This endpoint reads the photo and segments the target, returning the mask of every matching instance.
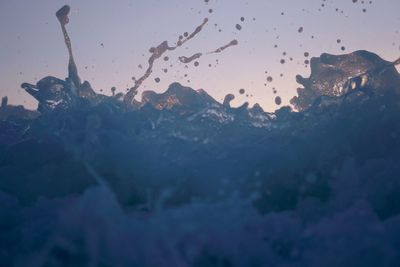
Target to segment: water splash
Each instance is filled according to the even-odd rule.
[[[78,74],[78,70],[74,60],[71,41],[68,33],[66,29],[66,25],[69,23],[69,19],[68,15],[70,11],[70,7],[71,6],[65,5],[55,13],[60,23],[62,30],[64,38],[64,40],[68,50],[69,56],[68,72],[69,72],[68,76],[72,81],[76,87],[80,87],[81,85],[81,81]]]
[[[238,45],[240,43],[236,40],[233,40],[227,44],[216,49],[210,52],[205,53],[207,54],[207,55],[219,53],[223,52],[226,49],[230,47]],[[179,57],[179,61],[186,64],[191,62],[202,57],[204,54],[200,52],[198,53],[196,53],[191,56],[187,57],[185,56],[181,56]]]
[[[180,62],[185,63],[183,64],[187,64],[195,60],[200,58],[201,56],[202,58],[203,53],[197,53],[189,57],[183,56],[181,56],[178,58]]]
[[[378,94],[382,94],[389,90],[399,90],[400,78],[395,68],[395,66],[400,64],[400,59],[390,62],[384,60],[375,54],[364,50],[360,50],[349,54],[339,55],[333,55],[324,53],[319,57],[315,57],[310,60],[311,74],[309,78],[305,78],[299,75],[296,78],[297,82],[303,86],[303,88],[298,88],[298,95],[291,99],[291,103],[299,110],[304,110],[310,107],[319,97],[337,97],[344,96],[355,90],[359,90],[363,91],[367,90]]]
[[[195,37],[201,31],[208,21],[208,18],[205,18],[201,24],[190,34],[185,38],[181,36],[179,37],[177,42],[175,46],[169,46],[167,41],[163,41],[161,44],[156,47],[152,47],[149,51],[151,55],[148,61],[148,67],[143,76],[138,79],[134,81],[134,85],[127,93],[124,98],[124,103],[132,104],[133,100],[137,93],[137,91],[142,84],[151,74],[153,70],[154,62],[161,57],[168,51],[172,51],[181,46],[188,41]]]
[[[151,55],[148,60],[148,66],[144,74],[138,79],[133,79],[134,83],[134,86],[130,88],[124,97],[124,102],[128,104],[137,104],[134,98],[137,95],[139,87],[149,78],[153,71],[154,63],[163,56],[166,52],[175,50],[176,49],[195,37],[196,35],[200,33],[209,20],[206,17],[201,24],[195,28],[195,30],[191,33],[185,32],[183,36],[179,36],[175,46],[169,46],[168,41],[164,41],[156,47],[149,48]],[[81,81],[79,77],[77,67],[73,55],[71,41],[65,26],[69,23],[69,19],[68,15],[70,11],[70,6],[66,5],[56,12],[56,15],[60,23],[63,32],[64,40],[68,50],[69,57],[68,72],[69,72],[68,77],[74,84],[78,91],[78,95],[85,94],[91,96],[96,95],[88,82],[81,84]],[[189,57],[181,56],[178,58],[180,62],[187,64],[203,56],[203,53],[197,53]],[[229,47],[238,45],[238,40],[232,40],[231,42],[212,51],[207,53],[208,54],[220,53]],[[25,83],[25,87],[31,89],[35,86],[28,86]],[[164,57],[165,62],[169,59],[166,55]],[[160,78],[155,78],[156,82],[160,82]],[[196,60],[195,65],[196,66],[200,65]],[[142,68],[140,64],[140,68]]]
[[[347,103],[341,95],[335,96],[339,104],[337,108],[293,113],[286,107],[267,117],[258,104],[249,109],[247,104],[237,109],[230,107],[233,95],[226,96],[222,107],[203,92],[174,85],[167,94],[148,94],[148,102],[162,107],[154,109],[149,104],[134,112],[121,109],[111,96],[96,106],[78,106],[65,111],[59,110],[28,122],[11,120],[0,123],[0,187],[0,199],[1,229],[0,260],[6,266],[14,266],[16,261],[22,266],[66,265],[86,266],[317,266],[399,266],[398,250],[400,213],[399,152],[399,95],[360,97],[357,103]],[[400,59],[382,65],[378,59],[364,64],[360,58],[353,64],[354,55],[345,55],[341,58],[324,55],[321,60],[332,68],[312,67],[312,79],[298,78],[307,88],[318,92],[312,84],[325,85],[323,94],[329,94],[330,79],[335,72],[344,71],[343,76],[335,76],[341,85],[350,77],[352,91],[368,86],[376,90],[387,85],[383,81],[399,87],[392,79],[391,68],[400,63]],[[41,89],[69,90],[70,85],[50,78],[40,80],[33,94],[47,101]],[[24,198],[33,192],[40,196],[27,207],[18,204],[17,198]],[[86,177],[91,177],[103,187],[90,188],[91,183],[82,183]],[[70,151],[87,152],[81,167],[82,159]],[[161,57],[155,47],[151,52],[155,60]],[[66,24],[68,17],[60,16],[61,25]],[[257,119],[261,126],[246,124]],[[121,203],[129,207],[121,210]],[[282,102],[278,95],[274,101]]]
[[[210,52],[207,53],[209,54],[219,53],[223,52],[226,49],[230,47],[235,46],[239,44],[239,43],[236,39],[234,40],[233,40],[227,44],[223,46],[222,46],[215,50]]]

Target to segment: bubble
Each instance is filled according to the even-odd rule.
[[[280,62],[281,64],[285,64],[285,60],[283,59],[281,59]]]
[[[337,43],[340,44],[341,43],[341,39],[337,39]]]
[[[244,94],[245,92],[245,88],[244,90],[243,88],[239,90],[240,95],[241,94]]]
[[[267,79],[268,82],[272,82],[273,80],[274,79],[270,76],[268,76]]]
[[[242,26],[238,24],[235,25],[237,26],[235,26],[237,30],[241,30],[242,28]]]
[[[276,105],[281,105],[282,104],[282,100],[281,97],[277,96],[276,98],[275,96],[275,101]]]
[[[246,20],[244,19],[246,18],[242,17],[239,19],[243,22]]]
[[[305,57],[309,57],[309,53],[307,52],[305,52],[304,55]]]

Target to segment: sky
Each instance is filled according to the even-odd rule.
[[[363,49],[376,53],[385,59],[392,61],[400,56],[400,0],[374,0],[370,1],[338,0],[140,0],[99,0],[95,1],[83,0],[0,0],[0,97],[8,95],[10,104],[22,104],[30,108],[36,108],[35,100],[20,88],[22,82],[34,83],[46,76],[67,77],[68,56],[59,24],[54,13],[65,4],[71,5],[70,21],[67,27],[71,39],[76,63],[82,80],[88,80],[97,91],[106,94],[111,94],[110,88],[115,86],[119,93],[134,85],[132,78],[143,76],[150,54],[148,50],[166,40],[172,46],[184,32],[192,32],[206,18],[210,19],[201,32],[178,49],[166,53],[168,61],[161,59],[155,63],[152,75],[140,88],[139,93],[145,90],[164,92],[173,81],[197,89],[203,89],[220,102],[226,94],[233,93],[236,97],[233,105],[240,105],[247,101],[251,104],[258,103],[267,111],[276,110],[275,97],[280,95],[283,105],[287,105],[296,92],[295,74],[309,76],[310,68],[304,61],[324,53],[341,54]],[[179,56],[187,57],[200,52],[204,54],[195,66],[194,61],[188,64],[180,63]],[[221,53],[206,54],[236,39],[239,44],[228,48]],[[272,82],[268,82],[267,77],[273,77]],[[244,89],[244,93],[240,95],[240,89]]]

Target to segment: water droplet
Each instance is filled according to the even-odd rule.
[[[277,96],[276,98],[275,96],[275,101],[276,105],[281,105],[282,103],[281,97]]]

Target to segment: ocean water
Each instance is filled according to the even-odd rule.
[[[258,105],[250,106],[246,103],[236,108],[229,105],[235,96],[228,94],[222,104],[202,90],[195,90],[174,82],[162,93],[144,92],[141,100],[136,99],[137,89],[151,74],[153,64],[167,51],[175,49],[201,31],[206,21],[180,39],[174,47],[164,42],[150,51],[149,65],[145,73],[126,94],[103,95],[96,92],[87,81],[81,82],[74,60],[67,30],[69,7],[65,6],[57,12],[69,54],[69,77],[64,80],[48,75],[35,84],[23,83],[22,88],[39,102],[38,109],[34,111],[8,104],[4,97],[0,109],[0,266],[283,266],[400,266],[400,76],[395,67],[400,61],[388,62],[371,52],[361,51],[339,55],[323,54],[310,60],[311,77],[296,77],[301,87],[289,106],[282,107],[273,113],[266,112]],[[234,40],[210,53],[218,53],[239,43]],[[195,60],[204,55],[200,53],[180,60]]]
[[[35,87],[42,97],[40,112],[32,112],[3,104],[0,137],[0,261],[2,266],[398,266],[400,262],[400,116],[399,75],[392,64],[385,62],[351,79],[346,83],[356,82],[350,89],[336,96],[327,92],[312,98],[299,112],[285,106],[274,113],[266,113],[258,106],[233,108],[215,101],[205,92],[173,84],[162,94],[150,93],[137,105],[128,105],[118,96],[74,96],[67,82],[46,77]],[[340,60],[361,55],[361,61],[377,55],[361,51],[335,58]],[[325,78],[314,73],[309,77],[318,82]],[[314,58],[314,70],[324,67],[317,62],[322,58]],[[301,90],[298,98],[305,97]]]

